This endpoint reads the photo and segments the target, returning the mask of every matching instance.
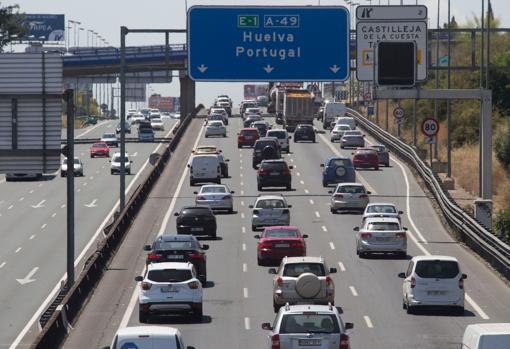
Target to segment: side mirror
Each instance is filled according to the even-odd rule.
[[[175,211],[174,216],[178,217],[176,216],[179,216],[179,214],[180,213],[176,212]]]
[[[408,228],[406,227],[401,228],[405,231],[408,231]]]
[[[262,323],[261,327],[263,328],[261,329],[268,330],[272,330],[272,327],[270,323]]]
[[[190,164],[187,164],[187,167],[190,168]]]
[[[403,272],[402,272],[398,274],[398,277],[401,278],[405,279],[406,277],[405,273]]]
[[[292,205],[287,205],[287,208],[292,208]]]
[[[229,159],[225,159],[225,162],[229,162],[231,160]]]
[[[361,229],[358,227],[354,227],[353,229],[354,231],[358,231]]]
[[[143,249],[145,251],[151,251],[152,247],[151,249],[151,245],[145,245]]]
[[[269,274],[273,274],[276,275],[277,273],[276,269],[274,268],[269,268],[268,271]]]
[[[368,194],[372,194],[371,191],[367,191],[366,193]]]
[[[332,268],[331,267],[329,271],[331,274],[336,273],[337,273],[337,269],[333,267]]]
[[[247,206],[252,209],[255,207],[252,205]]]
[[[197,195],[199,193],[196,191],[194,191],[193,194]]]
[[[404,213],[403,211],[398,211],[399,216],[400,215]]]
[[[235,191],[230,191],[231,194],[235,194]]]
[[[254,238],[259,239],[262,237],[258,234],[256,234],[255,236],[254,234]]]
[[[136,276],[135,279],[136,282],[140,282],[143,281],[143,277],[141,276]]]
[[[289,169],[293,169],[294,167],[295,166],[291,165],[290,164]]]
[[[321,163],[320,166],[320,167],[324,168],[325,166],[325,165]]]
[[[329,194],[333,194],[333,191],[331,190],[328,191]]]
[[[301,238],[305,239],[309,237],[307,234],[305,234],[301,236],[303,237]]]
[[[467,279],[467,275],[466,274],[462,274],[462,278],[463,280]]]
[[[352,329],[354,328],[354,324],[350,322],[346,322],[345,325],[345,329],[347,330]]]
[[[208,250],[209,249],[209,245],[205,244],[203,244],[202,247],[203,250]]]

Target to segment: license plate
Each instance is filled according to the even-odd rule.
[[[299,346],[320,346],[321,344],[321,339],[299,339],[298,342]]]
[[[445,295],[446,293],[446,291],[427,291],[427,294],[430,295],[434,296]]]
[[[182,259],[183,257],[183,255],[167,255],[167,259],[175,260],[178,259]]]
[[[389,238],[387,237],[376,237],[376,241],[389,241]]]
[[[191,231],[203,231],[203,228],[201,227],[195,227],[191,228]]]
[[[278,172],[271,172],[270,175],[273,176],[277,176],[281,174]]]
[[[245,136],[246,141],[247,140],[250,140],[254,138],[251,136]]]
[[[273,245],[277,248],[287,248],[291,245],[285,243],[281,243],[279,244],[278,244]]]
[[[179,291],[171,286],[162,286],[160,289],[162,293],[169,293],[171,292],[174,293]]]

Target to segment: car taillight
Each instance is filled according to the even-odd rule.
[[[258,173],[260,175],[264,175],[268,173],[269,172],[262,168],[259,168]]]
[[[372,236],[372,234],[370,233],[361,233],[360,236],[361,234],[361,238],[365,239],[373,237]]]
[[[142,290],[149,290],[151,288],[152,284],[149,282],[142,282],[141,285]]]
[[[229,195],[225,195],[227,196],[223,196],[222,199],[222,200],[226,200],[231,199],[231,196]]]
[[[331,286],[333,282],[332,281],[331,277],[327,276],[325,280],[326,281],[326,285],[329,286]]]
[[[277,334],[275,334],[271,336],[271,349],[280,349],[280,342],[279,335]]]
[[[254,214],[258,215],[259,214],[259,210],[254,210],[253,213]]]
[[[278,286],[282,286],[283,284],[283,279],[282,277],[278,277],[276,281]]]
[[[265,248],[272,247],[272,243],[268,242],[260,242],[262,243],[258,243],[258,247],[263,248]]]
[[[339,194],[336,194],[334,195],[335,199],[343,199],[343,195]]]
[[[199,252],[195,252],[190,254],[187,256],[191,259],[202,259],[204,256],[204,254]]]
[[[349,336],[345,334],[342,334],[340,337],[340,344],[339,349],[349,349]]]
[[[464,289],[464,280],[461,278],[459,281],[458,285],[459,289]]]
[[[405,239],[406,237],[406,233],[402,232],[403,233],[396,233],[396,237],[399,239]]]
[[[158,260],[163,256],[160,254],[158,254],[153,252],[148,255],[148,259],[151,261]]]
[[[197,198],[195,199],[200,200],[206,200],[206,197],[204,196],[197,196]]]
[[[416,279],[413,277],[411,277],[411,284],[410,286],[411,288],[415,288],[416,284]]]
[[[287,209],[283,209],[283,214],[289,214],[289,210]]]
[[[292,247],[304,247],[304,243],[301,241],[296,241],[298,242],[293,242],[289,245]]]
[[[368,195],[366,194],[362,194],[358,197],[363,199],[368,198]]]
[[[188,283],[189,288],[192,289],[198,289],[198,288],[200,284],[198,281],[195,281]]]

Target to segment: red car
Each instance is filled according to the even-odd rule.
[[[240,148],[244,146],[248,146],[253,147],[255,143],[259,138],[260,136],[257,128],[242,128],[238,134],[237,145],[238,143],[238,148]]]
[[[101,142],[99,143],[94,143],[90,148],[90,157],[93,158],[96,156],[108,157],[110,156],[108,144]]]
[[[373,168],[378,171],[379,167],[379,158],[377,150],[369,148],[359,148],[353,153],[353,160],[352,158],[353,165],[355,169],[359,167],[368,168]]]
[[[297,227],[293,226],[274,226],[270,227],[266,227],[262,234],[253,236],[258,239],[257,248],[257,257],[258,265],[265,265],[268,263],[280,263],[281,259],[286,256],[293,257],[306,256],[306,244],[304,239],[308,238],[308,235],[302,235]]]

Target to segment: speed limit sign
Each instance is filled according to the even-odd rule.
[[[436,119],[430,118],[426,118],[428,119],[423,120],[421,127],[422,131],[425,136],[431,137],[436,136],[439,131],[439,124]]]
[[[396,107],[393,112],[393,116],[398,120],[403,119],[405,115],[405,113],[404,109],[400,107]]]

